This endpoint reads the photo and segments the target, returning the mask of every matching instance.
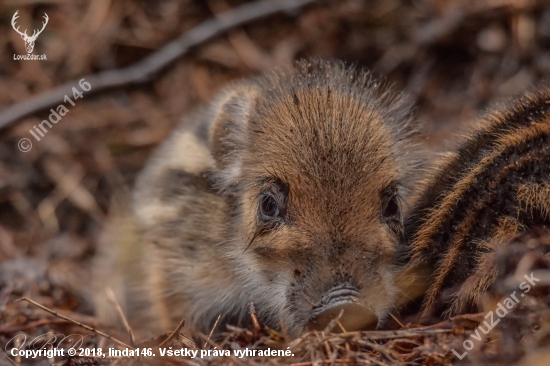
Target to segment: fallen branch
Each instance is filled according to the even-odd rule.
[[[198,25],[151,55],[132,65],[124,68],[104,71],[83,77],[92,85],[89,93],[96,93],[103,90],[147,81],[156,73],[186,53],[191,48],[235,27],[254,20],[283,11],[292,11],[317,0],[262,0],[252,3],[244,4],[233,9],[222,13]],[[14,105],[6,108],[0,112],[0,129],[7,127],[21,118],[53,106],[62,102],[65,95],[70,94],[72,89],[82,77],[77,80],[72,80],[52,90],[46,91]]]

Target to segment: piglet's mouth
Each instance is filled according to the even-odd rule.
[[[317,305],[311,311],[308,323],[309,330],[323,330],[331,320],[336,319],[343,309],[343,316],[338,320],[346,331],[367,330],[375,329],[378,323],[378,317],[367,307],[359,302],[360,295],[357,288],[348,284],[335,286],[325,293]],[[332,331],[341,331],[340,327],[336,327]]]

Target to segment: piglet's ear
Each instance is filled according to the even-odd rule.
[[[219,188],[225,190],[237,182],[241,176],[242,170],[242,157],[247,145],[248,137],[248,127],[251,116],[259,96],[259,91],[255,85],[240,84],[229,89],[218,98],[214,103],[211,111],[213,118],[210,128],[210,143],[217,168]]]

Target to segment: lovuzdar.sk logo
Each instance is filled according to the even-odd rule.
[[[32,34],[30,37],[27,33],[27,29],[23,32],[19,30],[19,26],[15,24],[19,16],[17,10],[12,17],[11,24],[14,30],[19,34],[20,34],[25,43],[25,47],[28,55],[18,55],[14,54],[14,60],[46,60],[46,55],[36,55],[32,54],[35,45],[35,41],[45,28],[48,23],[49,17],[45,12],[43,18],[42,27],[40,30],[34,29]]]

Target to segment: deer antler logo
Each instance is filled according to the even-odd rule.
[[[27,53],[31,53],[33,51],[36,39],[41,33],[47,25],[49,19],[46,13],[44,15],[45,22],[41,23],[43,24],[42,28],[38,31],[34,29],[32,36],[27,36],[27,29],[23,32],[19,31],[19,26],[16,27],[16,20],[19,16],[17,10],[12,18],[11,24],[13,28],[16,32],[20,34],[24,41]]]

